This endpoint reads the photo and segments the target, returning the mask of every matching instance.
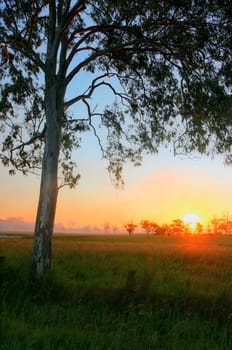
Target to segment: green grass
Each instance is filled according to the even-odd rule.
[[[151,349],[176,350],[208,350],[232,350],[232,237],[226,236],[211,237],[207,236],[189,237],[159,237],[140,235],[132,236],[63,236],[54,236],[53,252],[54,250],[53,269],[40,284],[30,285],[30,272],[32,237],[28,236],[18,239],[1,239],[1,255],[5,255],[5,261],[1,266],[1,342],[0,349],[13,350],[56,349],[107,350],[120,349],[147,350]],[[135,291],[131,294],[126,288],[127,272],[132,269],[136,271]]]

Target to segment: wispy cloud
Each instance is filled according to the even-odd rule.
[[[106,231],[105,223],[101,226],[92,225],[76,226],[76,227],[72,225],[71,227],[63,225],[62,223],[58,223],[56,224],[55,225],[55,230],[53,230],[57,233],[69,233],[73,234],[77,233],[86,234],[117,233],[121,231],[120,228],[115,226],[111,227]],[[10,218],[2,219],[0,217],[0,232],[32,232],[34,228],[34,223],[26,220],[20,217],[8,217]]]
[[[23,232],[21,231],[29,232],[33,231],[34,225],[34,223],[27,221],[20,217],[11,217],[4,219],[0,219],[0,231],[16,231]]]

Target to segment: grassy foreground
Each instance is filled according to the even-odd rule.
[[[215,237],[202,236],[194,237],[153,237],[155,236],[130,236],[55,236],[53,247],[54,251],[53,268],[41,285],[30,285],[30,270],[32,237],[1,239],[1,255],[5,255],[5,261],[1,265],[1,340],[0,349],[11,350],[40,350],[69,350],[73,349],[88,350],[139,349],[188,350],[194,349],[227,350],[232,349],[232,237],[227,236]],[[127,287],[127,274],[129,270],[135,270],[135,289],[131,292]]]

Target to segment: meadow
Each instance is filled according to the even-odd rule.
[[[130,236],[110,235],[82,235],[78,236],[56,235],[53,242],[53,268],[41,283],[31,283],[30,275],[31,253],[33,238],[29,235],[24,235],[20,238],[1,239],[1,256],[6,257],[1,263],[1,340],[0,349],[11,350],[53,350],[120,350],[149,350],[153,349],[174,350],[228,350],[232,349],[232,236],[209,236],[205,235],[174,237],[166,237],[139,235]],[[128,271],[135,271],[134,286],[127,283]]]

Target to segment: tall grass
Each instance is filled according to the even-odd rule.
[[[30,272],[32,237],[19,239],[1,239],[1,255],[5,255],[5,261],[1,267],[1,342],[0,349],[12,350],[47,349],[106,349],[139,349],[177,349],[211,349],[226,350],[232,349],[232,237],[225,236],[217,237],[202,236],[197,237],[111,236],[55,236],[53,246],[54,256],[52,270],[40,284],[30,284]],[[136,282],[134,292],[129,293],[126,284],[128,270],[136,270]]]

